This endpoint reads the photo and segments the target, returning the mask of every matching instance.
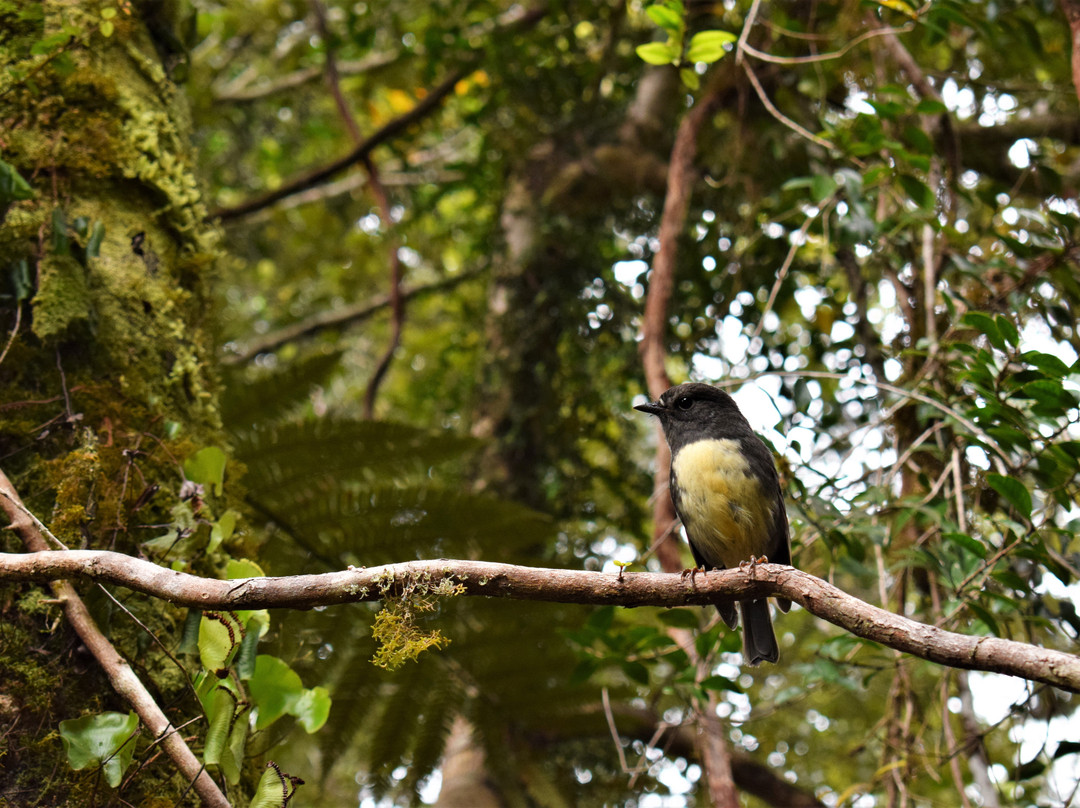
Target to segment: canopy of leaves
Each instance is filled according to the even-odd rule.
[[[201,4],[189,88],[205,167],[234,259],[220,283],[228,404],[247,466],[251,499],[279,532],[266,548],[284,568],[299,572],[304,557],[330,565],[448,554],[598,566],[635,545],[648,564],[648,427],[627,412],[641,388],[635,345],[675,128],[694,96],[673,67],[651,67],[637,55],[654,34],[684,42],[702,30],[740,58],[700,64],[700,93],[721,94],[720,111],[706,124],[670,313],[670,373],[745,383],[772,403],[752,416],[783,458],[797,564],[865,598],[954,629],[1072,648],[1080,625],[1062,593],[1077,575],[1078,546],[1070,520],[1078,473],[1075,306],[1075,92],[1069,82],[1069,31],[1052,3],[599,4],[572,13],[557,3]],[[906,792],[922,804],[987,786],[990,771],[1006,802],[1040,801],[1053,744],[1024,769],[1013,728],[1073,704],[1044,690],[1022,696],[1008,715],[971,705],[966,680],[850,639],[796,612],[780,619],[782,665],[750,675],[718,655],[713,677],[696,683],[653,613],[610,615],[552,636],[532,609],[447,604],[452,645],[393,677],[375,676],[361,661],[372,651],[349,620],[305,620],[289,642],[312,649],[335,671],[333,690],[356,701],[331,719],[322,745],[370,770],[374,790],[416,788],[438,758],[453,715],[467,714],[512,780],[542,767],[545,782],[575,804],[619,802],[659,781],[619,777],[596,692],[606,682],[659,721],[686,718],[687,692],[710,686],[726,693],[732,743],[809,792],[833,800]],[[377,176],[392,201],[388,221],[360,163],[271,205],[233,216],[236,207],[345,154],[462,71],[436,110],[371,155]],[[388,308],[289,337],[323,313],[385,301],[395,253],[404,267],[404,334],[379,396],[380,417],[428,431],[356,423],[359,402],[390,333]],[[528,534],[533,520],[475,491],[500,491],[552,518],[552,533]],[[614,708],[638,755],[655,726]],[[960,745],[978,735],[983,749],[942,778]],[[651,757],[650,775],[680,771],[679,755]],[[577,780],[554,776],[555,755],[570,755]],[[563,653],[581,655],[568,698]],[[228,402],[256,388],[262,405],[233,407]],[[484,442],[467,448],[458,437],[470,431]]]
[[[1080,478],[1077,192],[1080,145],[1067,16],[1048,0],[896,2],[546,3],[294,0],[196,0],[175,19],[148,21],[159,54],[189,100],[199,173],[228,250],[210,284],[207,322],[220,346],[220,414],[231,443],[190,466],[209,488],[243,489],[247,523],[235,537],[273,575],[445,556],[598,569],[618,558],[657,568],[649,543],[654,433],[630,405],[644,392],[637,343],[669,183],[667,164],[680,120],[707,95],[720,101],[701,132],[668,320],[668,374],[722,383],[776,450],[792,522],[794,563],[873,603],[946,628],[1076,651],[1080,622],[1074,603],[1080,563],[1075,504]],[[1001,683],[915,661],[852,638],[798,610],[778,618],[780,665],[740,670],[738,638],[698,611],[604,610],[446,599],[416,620],[451,641],[392,672],[373,666],[372,612],[355,607],[277,616],[262,646],[284,661],[291,700],[308,691],[333,700],[320,732],[287,731],[312,712],[289,708],[253,743],[309,783],[305,804],[342,805],[360,798],[416,805],[452,767],[439,765],[463,718],[484,758],[486,782],[509,805],[613,805],[706,803],[689,727],[695,696],[718,693],[736,768],[763,763],[773,782],[749,791],[765,805],[791,784],[812,804],[957,804],[959,791],[981,805],[1067,804],[1076,750],[1057,731],[1077,701],[1047,687],[994,691]],[[31,296],[33,274],[23,257],[0,267],[0,304],[13,312]],[[27,197],[26,181],[0,160],[0,214]],[[73,247],[81,267],[101,245],[87,219]],[[670,631],[691,628],[706,667],[697,671]],[[86,310],[68,306],[55,321],[82,326]],[[0,7],[20,32],[45,25]],[[101,25],[133,12],[124,2]]]

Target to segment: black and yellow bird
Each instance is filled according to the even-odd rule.
[[[754,432],[730,395],[708,384],[688,383],[667,389],[656,403],[641,404],[634,408],[658,416],[672,453],[670,489],[676,511],[684,525],[695,562],[703,570],[730,568],[767,561],[780,564],[791,564],[788,520],[779,478],[771,451]],[[779,651],[766,598],[738,601],[744,627],[744,658],[753,666],[763,660],[777,662]],[[737,627],[739,620],[734,603],[719,605],[719,613],[730,628]],[[777,606],[786,613],[790,607],[790,600],[777,599]]]

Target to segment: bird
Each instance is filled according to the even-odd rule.
[[[694,561],[701,570],[732,568],[766,562],[791,565],[789,526],[779,477],[771,451],[752,428],[730,395],[709,384],[684,383],[666,390],[657,401],[638,405],[634,408],[658,417],[671,451],[670,490],[675,509],[685,529]],[[751,665],[778,661],[779,653],[767,598],[739,600],[738,604],[718,605],[720,616],[731,629],[736,628],[742,615],[744,660]],[[791,601],[777,598],[777,606],[787,613]]]

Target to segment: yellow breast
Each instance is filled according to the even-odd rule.
[[[688,534],[698,551],[709,564],[731,568],[755,556],[766,555],[769,529],[775,505],[763,492],[759,481],[749,472],[749,465],[739,449],[739,441],[731,439],[697,441],[681,448],[673,461],[673,469],[679,488],[679,510]]]

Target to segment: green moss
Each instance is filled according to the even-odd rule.
[[[38,292],[32,302],[34,312],[33,331],[40,339],[47,339],[66,334],[74,324],[87,324],[93,312],[92,301],[88,287],[86,269],[70,256],[48,254],[39,262],[39,281]]]
[[[0,1],[0,22],[21,21],[0,52],[0,120],[4,121],[3,156],[35,188],[35,198],[13,204],[0,224],[0,274],[14,261],[25,260],[37,285],[17,337],[0,369],[0,455],[8,458],[3,467],[29,505],[68,546],[116,549],[133,554],[155,532],[142,526],[168,524],[181,482],[180,461],[199,447],[224,443],[214,399],[213,346],[201,323],[209,317],[207,283],[217,258],[220,233],[208,224],[189,149],[189,118],[136,12],[119,15],[111,38],[100,35],[98,3]],[[55,730],[58,721],[105,709],[127,710],[72,635],[46,588],[0,587],[0,710],[18,710],[19,724],[0,741],[0,804],[40,798],[40,806],[89,805],[102,800],[92,772],[71,772]],[[159,700],[187,718],[200,708],[186,700],[186,677],[131,617],[94,586],[79,587],[100,627]],[[182,612],[147,597],[113,592],[142,624],[166,644],[178,635]],[[161,763],[140,772],[123,797],[135,805],[165,795],[170,806],[186,788],[170,766]],[[49,62],[30,51],[41,38],[68,29],[77,33],[60,57]],[[187,561],[209,572],[222,558],[216,556]],[[4,531],[0,546],[21,552],[17,537]]]

